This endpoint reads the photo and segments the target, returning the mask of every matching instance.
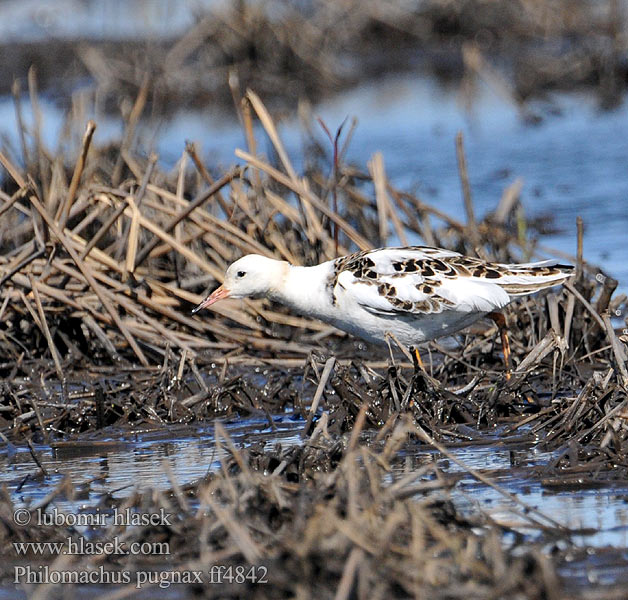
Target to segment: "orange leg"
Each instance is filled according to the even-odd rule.
[[[415,373],[418,367],[425,373],[426,373],[423,361],[422,360],[418,348],[414,347],[410,347],[410,351],[412,354],[414,361],[414,365]],[[414,397],[409,401],[409,408],[414,407],[415,403]]]
[[[414,357],[416,361],[416,365],[418,365],[421,369],[425,371],[424,363],[423,362],[419,352],[418,348],[414,347],[410,349],[413,351]]]
[[[506,320],[503,314],[498,312],[490,312],[487,316],[496,323],[500,333],[504,358],[506,369],[506,379],[510,379],[512,371],[511,353],[507,329]]]

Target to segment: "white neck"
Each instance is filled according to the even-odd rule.
[[[328,315],[331,302],[330,294],[327,285],[333,268],[331,261],[310,267],[290,266],[288,272],[282,285],[269,295],[270,298],[304,315],[319,318],[323,318]]]

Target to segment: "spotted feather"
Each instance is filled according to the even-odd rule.
[[[361,251],[333,261],[333,270],[328,284],[333,304],[337,302],[337,285],[359,296],[358,302],[366,309],[379,314],[431,314],[451,310],[466,312],[479,310],[488,312],[505,306],[513,296],[528,294],[561,282],[572,274],[573,267],[553,263],[549,261],[516,265],[487,262],[477,258],[464,256],[455,252],[429,247],[414,246],[405,248],[390,248],[368,251]]]

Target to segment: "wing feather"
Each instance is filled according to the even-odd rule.
[[[338,273],[336,281],[345,294],[367,311],[382,316],[392,316],[430,314],[451,310],[462,312],[489,312],[505,306],[510,300],[508,294],[497,284],[471,277],[459,277],[452,271],[449,277],[440,277],[436,270],[417,268],[415,261],[440,260],[463,256],[456,252],[426,247],[407,248],[389,248],[360,253],[354,261],[346,261],[345,268]],[[342,293],[335,289],[335,295]]]
[[[439,313],[445,311],[455,311],[464,313],[481,312],[485,313],[500,309],[507,305],[514,296],[533,292],[562,282],[572,274],[572,267],[551,261],[513,265],[486,262],[476,258],[464,256],[456,252],[432,247],[415,246],[403,248],[386,248],[362,252],[339,259],[335,262],[335,277],[331,286],[335,295],[339,288],[364,309],[374,314],[390,316]]]

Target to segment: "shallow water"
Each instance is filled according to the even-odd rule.
[[[573,535],[570,539],[576,544],[585,547],[599,547],[612,546],[620,548],[628,548],[628,481],[622,486],[586,488],[587,476],[583,477],[583,486],[579,488],[573,486],[566,490],[557,491],[543,486],[540,481],[526,475],[526,466],[544,465],[554,458],[552,454],[538,451],[534,448],[517,450],[518,458],[524,457],[525,466],[513,467],[510,462],[510,447],[500,445],[460,448],[453,451],[456,457],[466,465],[489,475],[492,481],[508,492],[515,492],[519,499],[565,527],[574,530],[583,530],[582,534]],[[455,496],[459,498],[459,508],[470,510],[481,509],[498,522],[503,522],[524,530],[534,530],[527,520],[515,511],[522,512],[521,506],[467,474],[457,485]],[[460,466],[451,463],[448,472],[465,472]],[[490,473],[499,470],[499,475]]]
[[[27,449],[1,449],[0,454],[0,484],[7,487],[16,507],[35,505],[54,489],[65,476],[69,476],[75,488],[81,491],[77,500],[56,499],[52,505],[60,512],[75,513],[95,506],[104,493],[121,499],[136,491],[171,489],[172,482],[164,467],[164,460],[168,463],[173,477],[180,486],[191,483],[218,469],[228,453],[216,445],[214,425],[200,427],[180,426],[133,432],[112,430],[103,436],[89,438],[89,443],[55,448],[37,446],[38,457],[50,476],[38,477],[39,470]],[[564,491],[547,490],[525,468],[546,464],[553,458],[552,454],[539,451],[531,445],[522,447],[520,438],[516,443],[482,432],[484,443],[450,449],[452,454],[468,468],[479,470],[507,492],[516,494],[522,500],[568,528],[591,531],[573,536],[571,541],[580,546],[628,548],[628,484],[600,489],[574,488]],[[517,503],[473,478],[464,468],[449,459],[437,457],[439,469],[445,474],[462,474],[452,492],[453,499],[463,513],[481,510],[498,522],[506,524],[535,539],[539,531],[517,512],[522,510]],[[238,448],[264,443],[268,448],[280,443],[283,448],[301,444],[304,421],[296,415],[282,414],[273,417],[273,428],[263,416],[221,422]],[[400,477],[431,460],[435,453],[418,444],[408,448],[405,454],[407,461],[395,467],[394,475]],[[511,451],[516,451],[518,466],[511,466]]]
[[[110,494],[116,498],[125,498],[134,490],[144,492],[148,489],[168,489],[173,486],[163,464],[167,460],[174,477],[179,484],[191,483],[205,476],[208,472],[218,469],[229,452],[217,447],[213,424],[196,427],[186,426],[162,427],[158,429],[132,432],[112,430],[109,435],[81,439],[81,443],[75,445],[41,446],[36,448],[42,465],[50,475],[42,482],[38,476],[39,470],[27,448],[0,452],[0,461],[3,465],[0,475],[0,483],[6,483],[15,503],[28,505],[36,503],[47,495],[65,476],[69,476],[74,484],[85,489],[85,497],[76,503],[64,500],[55,503],[59,510],[75,510],[83,505],[93,505],[102,494]],[[273,444],[280,443],[286,446],[300,443],[300,432],[305,423],[288,415],[273,417],[273,428],[265,418],[251,418],[221,422],[235,444],[240,447],[263,441]]]
[[[192,2],[177,0],[152,0],[148,1],[126,0],[56,0],[52,3],[40,0],[3,0],[0,24],[0,37],[5,43],[43,41],[50,39],[99,39],[168,38],[181,35],[195,23],[195,13],[208,6],[218,4],[219,0],[196,0]]]

